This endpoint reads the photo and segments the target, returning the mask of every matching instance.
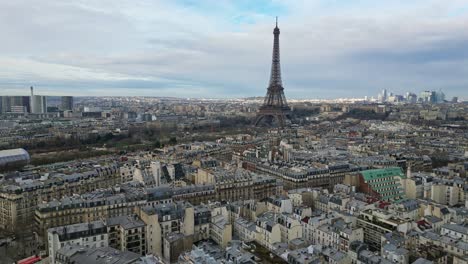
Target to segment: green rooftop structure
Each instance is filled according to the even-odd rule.
[[[360,172],[360,184],[359,189],[360,191],[377,197],[382,200],[392,202],[399,202],[405,198],[404,190],[400,180],[406,179],[406,176],[399,167],[391,167],[389,168],[368,170]]]

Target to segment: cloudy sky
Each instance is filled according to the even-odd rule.
[[[442,90],[450,97],[457,95],[468,100],[468,1],[462,0],[194,0],[0,0],[0,94],[27,94],[29,85],[35,85],[37,93],[55,95],[132,95],[222,98],[231,97],[264,96],[268,82],[275,15],[279,16],[282,70],[286,96],[290,98],[325,98],[375,96],[384,88],[401,94],[407,91]]]

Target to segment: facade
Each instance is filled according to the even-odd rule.
[[[61,105],[60,110],[63,111],[73,111],[74,105],[74,101],[72,96],[62,96],[61,99]]]
[[[135,181],[137,181],[149,187],[156,187],[162,185],[163,176],[162,173],[162,167],[160,162],[158,161],[153,161],[147,166],[141,166],[140,164],[136,165],[134,169],[132,174],[134,182]],[[167,183],[169,182],[164,182]]]
[[[352,225],[346,224],[340,219],[335,219],[329,224],[325,224],[318,226],[318,228],[312,230],[312,243],[331,247],[337,250],[347,252],[351,243],[355,241],[364,241],[364,230],[360,228],[353,227]]]
[[[66,197],[58,201],[53,201],[46,204],[40,204],[35,212],[34,219],[35,224],[34,227],[40,238],[48,228],[85,222],[93,221],[110,218],[118,216],[125,216],[133,214],[134,210],[140,206],[144,206],[148,204],[156,204],[163,201],[165,197],[158,197],[160,200],[150,197],[140,189],[132,189],[116,193],[100,192],[98,191],[79,196],[71,197]]]
[[[441,235],[445,235],[455,237],[462,240],[463,241],[468,242],[468,225],[466,224],[446,224],[442,226],[440,231]]]
[[[459,261],[459,263],[466,263],[468,254],[468,242],[460,238],[456,238],[452,236],[439,234],[431,231],[427,231],[419,236],[418,248],[433,247],[438,247],[443,251],[449,254]]]
[[[238,239],[242,241],[249,242],[254,241],[256,238],[256,228],[255,223],[247,220],[241,217],[235,219],[234,224],[233,234],[237,236]]]
[[[147,251],[146,242],[146,227],[144,222],[137,217],[132,215],[125,216],[118,216],[106,219],[107,230],[109,235],[109,246],[123,251],[128,251],[133,252],[140,255],[145,255]]]
[[[280,225],[274,221],[273,215],[261,215],[256,221],[256,241],[267,249],[272,250],[273,248],[273,244],[281,242],[281,232]]]
[[[29,230],[33,227],[35,211],[39,205],[46,208],[48,204],[39,204],[44,203],[67,196],[72,196],[75,194],[87,193],[97,189],[110,187],[120,182],[117,168],[113,166],[108,167],[100,167],[93,170],[84,172],[67,175],[61,174],[51,176],[47,178],[23,182],[6,182],[0,185],[0,206],[3,208],[0,211],[0,229],[10,232],[25,230]],[[48,228],[63,225],[78,223],[80,219],[70,215],[68,216],[61,216],[71,219],[75,218],[75,222],[66,221],[64,222],[58,222],[52,226],[45,226],[41,231],[40,235],[45,236]]]
[[[393,263],[404,264],[408,264],[409,262],[409,251],[403,247],[398,247],[392,244],[387,244],[382,247],[381,252],[382,257],[386,259],[391,261]]]
[[[47,231],[48,243],[48,255],[52,264],[56,263],[54,258],[58,250],[68,245],[75,245],[90,248],[97,248],[109,246],[109,238],[105,222],[100,220],[87,223],[82,223],[52,228]]]
[[[134,179],[133,173],[134,174],[135,167],[132,165],[127,163],[119,167],[120,172],[121,176],[121,183],[133,181],[132,180]]]
[[[285,190],[289,190],[303,188],[323,187],[331,190],[337,184],[343,183],[343,181],[346,175],[353,175],[362,169],[360,168],[349,164],[329,165],[319,168],[314,168],[313,165],[305,169],[304,167],[296,168],[294,163],[281,162],[280,164],[276,164],[273,162],[266,162],[254,157],[246,157],[242,156],[238,158],[242,161],[242,167],[257,173],[275,177],[277,180],[282,182],[282,188]]]
[[[370,249],[375,250],[381,250],[381,239],[384,234],[394,232],[394,231],[407,232],[409,229],[409,220],[404,220],[396,217],[392,214],[384,210],[378,209],[368,209],[361,212],[357,220],[357,227],[362,228],[364,232],[364,242],[369,245]]]
[[[48,113],[47,112],[47,98],[46,96],[36,95],[32,95],[31,98],[31,113],[38,114]]]
[[[208,239],[210,236],[210,228],[212,213],[209,207],[205,205],[199,205],[194,207],[194,241],[199,241],[204,239]]]
[[[169,233],[164,236],[163,243],[163,249],[164,255],[163,259],[167,261],[167,263],[176,263],[178,260],[180,255],[188,251],[192,248],[193,242],[193,236],[185,236],[184,234],[177,232],[172,232],[174,233]]]
[[[28,113],[27,107],[22,105],[12,105],[10,108],[10,113],[15,114],[24,114]]]
[[[205,184],[213,184],[215,187],[216,197],[212,200],[223,201],[227,201],[234,202],[232,201],[252,199],[260,200],[279,193],[281,190],[281,183],[273,177],[255,173],[249,171],[244,169],[237,168],[233,170],[228,170],[220,168],[211,168],[209,169],[199,169],[195,178],[195,182],[200,185]]]
[[[453,206],[463,202],[461,201],[460,200],[460,192],[464,192],[458,186],[454,185],[447,184],[441,183],[435,183],[431,185],[431,199],[437,203],[452,206]]]
[[[330,222],[332,218],[335,218],[335,215],[331,213],[326,213],[320,215],[309,217],[304,218],[301,223],[303,228],[303,239],[313,244],[316,244],[318,235],[316,233],[319,227],[326,224]]]
[[[276,213],[280,214],[283,213],[287,213],[291,214],[293,212],[293,208],[291,200],[287,197],[281,196],[269,196],[271,197],[267,197],[264,201],[266,205],[267,211]]]
[[[223,248],[226,248],[228,244],[232,239],[232,226],[223,215],[219,215],[212,217],[210,227],[210,238],[212,239],[219,245]]]
[[[9,113],[7,112],[14,113],[29,113],[31,110],[30,97],[28,96],[5,96],[1,98],[3,99],[4,97],[4,100],[2,104],[3,109],[5,110],[4,113]]]
[[[391,167],[393,168],[388,168],[371,170],[367,170],[360,172],[359,179],[359,191],[379,198],[380,199],[386,201],[399,201],[405,198],[404,190],[401,183],[401,180],[406,178],[400,168],[396,167]]]
[[[190,237],[193,242],[194,229],[194,209],[191,204],[184,202],[176,202],[174,203],[161,204],[150,207],[144,207],[137,210],[137,214],[147,226],[146,235],[146,239],[148,246],[148,253],[168,259],[171,259],[173,254],[165,251],[172,247],[166,247],[164,238],[168,238],[168,246],[172,240],[178,240],[176,235],[172,234],[178,233],[182,234],[186,237]]]
[[[273,248],[273,244],[278,243],[285,243],[287,244],[294,240],[302,237],[302,227],[301,223],[290,214],[284,213],[278,214],[271,212],[266,212],[258,217],[256,221],[256,240],[258,243],[271,250]]]
[[[8,112],[10,112],[11,103],[9,97],[7,96],[1,96],[1,102],[0,107],[1,105],[0,112],[0,113],[5,114]]]
[[[215,197],[214,186],[206,185],[179,187],[172,188],[168,186],[162,186],[151,188],[146,188],[133,182],[125,184],[121,185],[117,188],[118,192],[113,189],[105,189],[101,191],[92,192],[79,196],[71,196],[63,198],[58,201],[53,201],[39,205],[36,210],[31,213],[34,215],[35,230],[40,234],[44,234],[48,228],[64,225],[79,223],[83,221],[93,221],[99,219],[132,214],[138,207],[165,205],[170,207],[173,202],[180,204],[186,204],[178,201],[183,200],[188,204],[190,200],[196,203],[212,201]],[[116,173],[116,179],[121,180],[119,173]],[[32,210],[36,208],[35,204]],[[166,208],[160,212],[166,211]]]

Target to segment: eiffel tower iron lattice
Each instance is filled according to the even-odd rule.
[[[255,126],[258,126],[266,124],[271,126],[275,124],[280,127],[284,127],[289,119],[291,111],[287,103],[282,84],[281,73],[280,60],[279,39],[280,31],[278,27],[277,18],[276,20],[276,26],[273,31],[274,37],[271,72],[269,84],[263,105],[258,110],[255,122]]]

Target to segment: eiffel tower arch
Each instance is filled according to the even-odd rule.
[[[276,26],[273,31],[274,37],[271,72],[269,84],[263,105],[258,110],[255,122],[255,126],[273,126],[284,127],[288,123],[291,113],[291,111],[287,103],[282,83],[281,74],[280,59],[279,38],[280,32],[276,19]]]

